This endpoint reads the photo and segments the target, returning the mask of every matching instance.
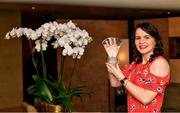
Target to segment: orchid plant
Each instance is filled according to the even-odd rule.
[[[29,94],[39,98],[44,101],[50,104],[63,104],[67,111],[72,111],[73,106],[72,99],[73,96],[77,96],[81,98],[82,99],[81,95],[84,94],[90,94],[90,92],[85,89],[86,88],[82,86],[71,88],[71,80],[68,88],[65,87],[64,80],[64,62],[66,56],[72,56],[72,58],[76,60],[74,66],[73,71],[74,73],[75,66],[77,59],[80,59],[84,53],[85,49],[85,48],[92,40],[92,38],[91,38],[86,30],[82,30],[78,27],[71,21],[62,24],[55,21],[51,22],[43,24],[42,26],[35,30],[33,30],[29,28],[14,28],[6,34],[5,39],[9,39],[12,38],[25,36],[29,41],[30,43],[35,42],[35,46],[36,52],[40,53],[41,54],[42,70],[42,75],[40,75],[40,73],[37,67],[39,64],[35,61],[34,57],[34,53],[32,51],[32,60],[34,67],[36,71],[36,75],[31,76],[35,80],[35,84],[29,87],[28,90]],[[47,75],[45,58],[44,57],[44,51],[46,51],[49,44],[48,41],[52,40],[53,38],[53,42],[50,43],[55,49],[60,48],[62,49],[61,64],[58,74],[58,80],[50,79],[49,78],[50,75]]]

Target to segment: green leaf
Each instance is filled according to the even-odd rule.
[[[45,80],[45,81],[49,87],[53,92],[53,94],[54,97],[53,97],[55,101],[57,97],[58,99],[59,97],[59,95],[66,95],[67,94],[67,90],[63,84],[61,82],[61,84],[56,81],[51,82],[50,80]]]
[[[35,90],[36,92],[37,88],[35,85],[33,85],[29,87],[28,88],[27,90],[30,95],[34,93]]]
[[[35,85],[31,85],[33,86],[30,86],[27,90],[29,94],[37,97],[42,97],[40,92]]]
[[[80,87],[75,87],[70,89],[68,94],[72,97],[75,96],[79,97],[81,100],[82,102],[83,100],[83,99],[81,95],[87,95],[91,96],[92,92],[87,91],[86,86],[78,86]]]
[[[37,75],[33,75],[33,78],[36,83],[37,89],[39,90],[41,98],[45,100],[50,103],[54,102],[53,101],[53,98],[51,93],[49,89],[44,81],[41,77]]]
[[[54,81],[53,82],[47,79],[43,80],[47,83],[47,85],[51,87],[52,88],[58,89],[59,87],[59,86],[58,82]]]
[[[75,95],[78,94],[76,95],[82,94],[86,94],[87,93],[88,94],[89,93],[84,86],[80,86],[78,87],[72,88],[69,90],[69,94],[71,95]]]
[[[73,108],[73,104],[71,99],[69,98],[64,98],[57,100],[57,102],[63,104],[67,111],[68,110],[70,112],[71,112]]]

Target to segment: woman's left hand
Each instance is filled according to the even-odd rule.
[[[119,80],[121,80],[125,78],[125,77],[122,72],[120,68],[119,67],[118,63],[115,64],[117,65],[113,65],[109,63],[106,63],[107,70],[111,73]]]

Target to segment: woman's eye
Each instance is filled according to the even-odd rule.
[[[149,35],[145,35],[144,38],[146,39],[148,39],[153,38]]]
[[[139,40],[140,38],[141,37],[136,37],[135,40]]]
[[[146,37],[145,38],[145,39],[149,39],[152,38],[148,36]]]

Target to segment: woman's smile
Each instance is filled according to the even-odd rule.
[[[149,46],[145,45],[141,45],[138,47],[142,50],[147,48]]]

